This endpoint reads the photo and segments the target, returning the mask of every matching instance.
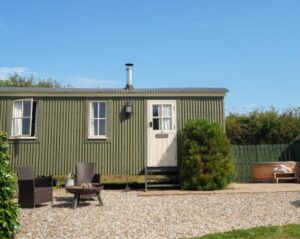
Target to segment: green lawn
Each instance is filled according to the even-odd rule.
[[[299,239],[300,237],[300,224],[291,224],[283,226],[278,226],[260,227],[249,229],[236,230],[223,233],[212,234],[204,236],[198,238],[205,239]]]

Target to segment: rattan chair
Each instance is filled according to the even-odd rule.
[[[95,167],[96,167],[95,163],[91,162],[85,163],[80,163],[77,163],[76,170],[76,185],[80,185],[79,186],[84,183],[90,183],[95,186],[100,186],[100,174],[95,174]]]
[[[53,204],[53,195],[52,180],[52,176],[37,178],[34,177],[34,170],[32,166],[21,166],[17,168],[18,179],[19,193],[19,199],[18,203],[23,207],[27,206],[35,208],[36,205],[42,203],[51,201]]]

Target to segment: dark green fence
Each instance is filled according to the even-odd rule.
[[[300,161],[300,141],[291,145],[289,144],[265,145],[233,145],[232,149],[236,170],[236,177],[235,181],[241,183],[248,183],[252,181],[251,176],[251,167],[254,162],[259,162],[282,161]]]

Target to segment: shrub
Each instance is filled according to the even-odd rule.
[[[300,135],[300,107],[296,108],[291,108],[280,113],[274,108],[264,111],[258,110],[254,110],[246,114],[230,113],[226,120],[226,133],[232,144],[280,144],[289,143],[296,137]]]
[[[231,146],[221,127],[215,123],[211,123],[206,120],[197,120],[188,122],[179,134],[179,145],[180,167],[180,176],[181,184],[184,189],[209,190],[221,189],[225,187],[230,183],[234,176],[234,171],[231,153]]]
[[[14,178],[11,172],[9,164],[8,145],[8,139],[5,133],[0,131],[0,238],[12,238],[17,233],[19,224],[18,221],[18,209],[15,203],[12,201],[13,197],[13,193],[15,192],[14,185]]]

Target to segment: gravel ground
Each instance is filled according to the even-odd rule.
[[[201,194],[170,196],[137,196],[137,191],[127,192],[104,190],[101,196],[105,206],[99,207],[96,199],[84,200],[77,209],[70,209],[72,195],[66,193],[62,190],[55,190],[55,198],[53,206],[49,203],[34,209],[20,209],[21,228],[18,238],[111,238],[184,238],[203,235],[210,233],[257,226],[286,224],[291,223],[300,223],[300,192],[253,193],[211,194]]]

